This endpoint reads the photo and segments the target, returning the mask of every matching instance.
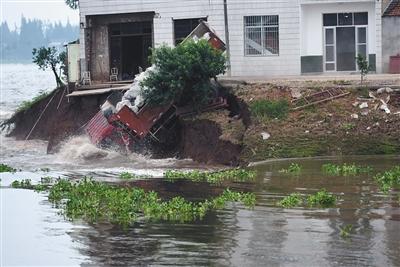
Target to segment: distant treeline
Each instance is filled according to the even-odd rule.
[[[2,22],[0,26],[1,36],[0,50],[1,54],[1,62],[28,62],[32,60],[32,49],[42,46],[56,46],[60,47],[64,44],[78,39],[79,35],[79,26],[72,26],[69,22],[63,26],[61,22],[53,23],[46,23],[40,20],[34,19],[32,20],[21,17],[21,25],[19,29],[13,29],[11,30],[7,22]]]

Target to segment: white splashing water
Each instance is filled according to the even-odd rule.
[[[62,144],[59,153],[57,153],[57,159],[61,161],[74,162],[80,162],[89,161],[107,158],[114,158],[119,156],[120,154],[114,151],[103,150],[92,144],[87,136],[74,136],[69,139]]]

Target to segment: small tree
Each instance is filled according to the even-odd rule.
[[[75,10],[76,9],[79,7],[79,0],[65,0],[65,3],[71,8]]]
[[[44,70],[51,69],[55,77],[58,88],[64,84],[60,77],[61,75],[61,70],[65,70],[66,67],[65,62],[65,53],[58,53],[55,47],[41,47],[37,49],[35,47],[32,52],[33,56],[33,63],[35,63],[40,67],[38,68]]]
[[[360,71],[361,86],[363,83],[364,79],[371,69],[371,67],[368,63],[368,62],[364,56],[360,54],[358,54],[356,58],[357,62],[358,68]]]
[[[226,59],[221,51],[214,48],[205,40],[200,40],[199,42],[187,41],[174,48],[163,46],[153,49],[152,58],[152,63],[155,65],[156,71],[151,72],[149,76],[141,83],[142,88],[142,93],[145,98],[147,103],[151,105],[161,105],[174,102],[180,105],[191,105],[199,107],[207,103],[214,91],[209,80],[220,74],[224,73],[226,68]]]

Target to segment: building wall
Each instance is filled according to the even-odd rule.
[[[301,54],[303,61],[308,58],[315,64],[322,64],[324,50],[323,29],[323,23],[322,19],[324,13],[358,12],[368,12],[368,52],[371,59],[375,58],[376,69],[379,73],[381,69],[381,19],[380,4],[375,3],[375,1],[350,1],[339,3],[331,3],[334,1],[304,1],[301,6]],[[322,70],[322,66],[318,68]]]
[[[389,73],[389,68],[390,56],[394,56],[400,53],[400,17],[390,16],[388,17],[382,17],[382,26],[383,50],[382,48],[383,54],[382,60],[383,64],[383,73]]]
[[[231,76],[262,76],[285,75],[297,75],[301,73],[301,56],[307,55],[311,56],[316,55],[322,56],[323,45],[322,38],[322,13],[335,11],[340,12],[346,11],[350,8],[354,11],[364,11],[368,9],[370,16],[369,36],[370,40],[369,52],[376,54],[376,61],[377,65],[381,63],[380,30],[380,3],[375,5],[375,0],[272,0],[268,1],[252,0],[228,0],[228,13],[231,56]],[[193,0],[189,1],[179,0],[129,0],[80,0],[81,26],[87,27],[86,18],[91,15],[145,12],[155,12],[154,19],[154,45],[166,44],[173,45],[173,19],[179,19],[207,17],[210,24],[221,38],[225,41],[225,34],[223,0]],[[252,15],[279,15],[279,55],[263,56],[244,56],[244,17]],[[88,30],[82,28],[81,35],[81,41],[82,69],[85,70],[85,50],[87,45],[84,38]]]

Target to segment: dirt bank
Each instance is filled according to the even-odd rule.
[[[9,135],[21,140],[28,138],[31,139],[39,139],[49,141],[48,148],[49,153],[53,152],[58,144],[67,137],[81,133],[82,128],[95,113],[98,112],[99,107],[104,101],[106,96],[71,98],[68,100],[65,96],[65,92],[64,88],[58,88],[46,97],[35,103],[29,108],[24,111],[18,112],[7,122],[15,124]]]
[[[351,82],[339,81],[340,84],[345,83],[349,86],[343,90],[351,93],[344,97],[296,111],[290,111],[284,119],[258,117],[253,115],[252,123],[245,133],[242,145],[243,149],[241,159],[245,161],[256,161],[272,158],[302,157],[332,155],[392,154],[400,154],[400,105],[395,99],[399,97],[397,92],[377,94],[376,90],[356,89],[358,83],[354,82],[353,87]],[[233,92],[241,99],[250,106],[256,101],[262,99],[274,100],[278,101],[284,99],[288,101],[290,109],[294,107],[291,103],[293,92],[308,95],[329,88],[336,88],[340,86],[337,81],[313,83],[309,81],[292,83],[288,82],[276,84],[272,83],[239,85],[232,87]],[[388,107],[392,113],[388,114],[381,110],[382,100],[386,102],[389,98]],[[264,139],[261,133],[268,133],[270,137]],[[380,83],[370,85],[376,89]],[[369,97],[371,92],[377,99]]]
[[[226,94],[229,104],[229,110],[220,110],[180,119],[173,133],[167,136],[173,140],[162,145],[152,142],[146,142],[153,156],[158,158],[175,156],[181,158],[190,158],[203,163],[235,166],[252,161],[264,160],[270,158],[301,157],[330,155],[395,154],[400,153],[400,103],[395,100],[394,92],[378,94],[373,91],[354,89],[359,87],[356,82],[334,81],[314,82],[310,81],[282,82],[277,81],[270,83],[225,83]],[[68,101],[64,94],[64,89],[60,88],[25,111],[16,114],[11,120],[16,126],[9,134],[21,140],[26,138],[46,106],[48,107],[30,135],[30,139],[41,139],[49,141],[48,152],[55,151],[57,144],[68,136],[81,133],[84,126],[97,111],[108,95],[72,98]],[[280,119],[255,116],[248,110],[254,102],[261,99],[274,101],[285,100],[289,103],[289,110],[293,107],[291,103],[294,94],[308,95],[329,88],[344,87],[344,91],[351,93],[342,98],[296,111],[289,111],[286,117]],[[392,113],[388,114],[380,109],[381,99],[386,101],[390,95],[391,99],[387,104]],[[376,81],[371,87],[376,88],[387,83]],[[370,92],[375,94],[377,99],[367,98]],[[359,108],[362,103],[367,103],[369,107]]]

